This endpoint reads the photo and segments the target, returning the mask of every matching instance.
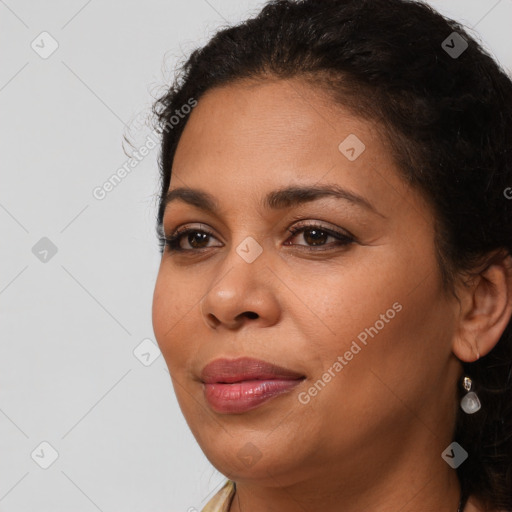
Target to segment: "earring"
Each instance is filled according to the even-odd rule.
[[[469,377],[465,376],[463,380],[463,386],[467,393],[461,400],[460,405],[464,412],[468,414],[472,414],[476,412],[481,408],[481,404],[479,398],[475,392],[471,391],[472,385],[472,381]]]

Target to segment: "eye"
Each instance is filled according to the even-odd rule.
[[[328,249],[334,246],[345,246],[355,242],[354,236],[344,233],[316,224],[307,224],[309,225],[295,226],[287,230],[294,237],[299,234],[302,234],[302,238],[305,242],[305,244],[291,244],[287,242],[283,245],[297,245],[306,247],[308,249],[313,249],[315,247],[320,247]],[[328,239],[334,239],[334,243],[327,244]]]
[[[168,236],[160,236],[159,238],[161,245],[167,247],[170,252],[178,252],[193,251],[211,247],[213,246],[207,245],[214,236],[210,231],[203,229],[186,227],[182,228],[179,228]]]
[[[355,238],[348,234],[316,224],[307,224],[309,225],[295,226],[287,230],[294,238],[301,234],[305,244],[298,243],[294,244],[287,241],[282,245],[286,246],[295,245],[303,247],[308,250],[325,250],[348,245],[355,242]],[[159,238],[162,250],[165,246],[169,252],[194,252],[213,247],[220,247],[220,245],[211,245],[211,241],[216,238],[209,230],[189,227],[183,227],[177,229],[168,236],[161,235]],[[334,241],[330,243],[327,243],[330,239]]]

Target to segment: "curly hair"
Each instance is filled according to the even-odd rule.
[[[358,116],[379,123],[402,178],[420,190],[436,212],[436,253],[445,290],[453,292],[457,276],[474,274],[477,264],[490,265],[490,254],[502,258],[512,253],[512,204],[505,191],[512,187],[512,81],[480,44],[458,23],[445,17],[423,2],[410,0],[272,0],[257,15],[237,25],[219,30],[204,47],[194,50],[181,68],[175,81],[153,105],[153,111],[162,140],[159,159],[161,190],[156,232],[162,233],[164,199],[170,183],[174,155],[189,114],[178,124],[170,122],[175,112],[213,88],[248,79],[255,80],[300,78],[330,93],[333,99]],[[510,321],[500,340],[490,353],[473,363],[462,363],[463,370],[473,381],[483,406],[473,415],[464,414],[456,403],[456,422],[453,438],[469,452],[469,457],[457,470],[464,497],[474,494],[489,509],[512,509],[512,325]],[[462,52],[450,53],[455,41],[462,44]]]

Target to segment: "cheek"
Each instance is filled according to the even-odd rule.
[[[394,317],[396,312],[392,305],[401,298],[401,282],[395,279],[394,281],[386,278],[393,270],[384,266],[381,259],[381,264],[372,268],[361,263],[355,265],[331,267],[319,270],[298,280],[294,277],[294,287],[297,299],[291,300],[287,307],[294,317],[294,321],[300,324],[307,340],[315,344],[315,350],[327,353],[341,353],[350,345],[350,341],[366,328],[371,326],[390,310],[388,316]],[[295,275],[306,275],[298,272]]]
[[[190,284],[186,278],[180,278],[178,272],[171,276],[169,272],[161,269],[156,280],[152,306],[152,320],[154,333],[158,344],[170,370],[176,368],[185,368],[191,354],[196,351],[199,340],[197,334],[197,310],[201,295],[194,292],[195,288]],[[190,321],[192,317],[196,320],[191,327]],[[187,339],[187,344],[179,342],[183,339]]]
[[[315,273],[315,279],[308,277],[296,282],[296,288],[301,290],[301,303],[294,313],[294,321],[300,325],[307,343],[303,348],[310,361],[314,361],[311,370],[315,380],[336,363],[338,355],[346,359],[334,374],[344,375],[342,379],[329,379],[350,390],[350,394],[356,401],[365,395],[375,400],[374,393],[383,386],[380,377],[393,389],[400,388],[404,382],[411,383],[406,394],[418,393],[424,384],[426,372],[418,370],[427,367],[433,368],[434,373],[443,366],[449,354],[450,323],[434,259],[427,260],[418,255],[375,250],[377,264],[369,265],[362,263],[323,274]]]

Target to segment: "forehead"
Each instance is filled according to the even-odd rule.
[[[191,114],[178,145],[173,164],[170,189],[186,186],[204,189],[216,195],[222,204],[253,200],[283,186],[334,183],[368,198],[376,209],[384,213],[410,192],[399,174],[380,125],[357,117],[336,102],[324,91],[301,80],[283,80],[240,82],[213,89],[202,96]]]
[[[330,95],[322,87],[315,87],[301,79],[276,80],[260,81],[243,81],[230,84],[210,90],[201,97],[188,122],[185,131],[193,131],[196,136],[212,127],[224,129],[208,132],[208,138],[212,145],[221,140],[225,141],[229,137],[242,141],[246,147],[251,147],[251,140],[255,145],[262,140],[270,147],[276,146],[282,150],[278,143],[288,140],[295,148],[305,138],[320,138],[327,133],[339,136],[342,129],[340,122],[355,130],[368,130],[371,124],[350,114],[346,108],[334,102]]]
[[[382,139],[382,132],[375,124],[356,117],[334,102],[323,89],[313,87],[301,80],[283,80],[240,82],[213,89],[202,96],[190,116],[178,145],[173,164],[173,172],[179,172],[184,169],[203,167],[207,161],[222,163],[223,169],[240,168],[258,170],[261,177],[266,168],[272,170],[294,168],[297,173],[305,169],[309,172],[316,163],[340,165],[355,169],[364,161],[367,165],[377,154],[380,161],[392,160]],[[349,138],[357,153],[364,151],[359,162],[347,159],[347,153],[340,152],[339,144]]]

